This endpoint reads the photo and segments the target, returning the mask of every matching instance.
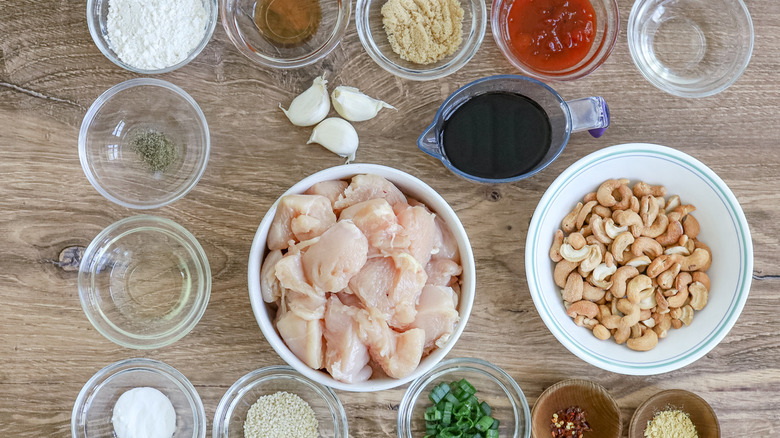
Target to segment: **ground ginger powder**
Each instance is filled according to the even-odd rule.
[[[383,24],[393,51],[404,60],[418,64],[429,64],[438,61],[455,52],[462,42],[462,23],[464,12],[458,0],[388,0],[382,8]]]
[[[665,410],[655,414],[652,420],[648,424],[644,431],[644,438],[699,438],[695,427],[690,419],[688,414],[679,410]]]

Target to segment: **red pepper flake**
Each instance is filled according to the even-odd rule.
[[[572,406],[558,411],[552,415],[550,429],[553,438],[582,438],[584,433],[592,430],[585,418],[585,414],[579,406]]]

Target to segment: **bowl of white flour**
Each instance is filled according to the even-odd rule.
[[[216,0],[148,0],[141,2],[134,0],[87,0],[87,20],[90,33],[96,45],[107,58],[118,66],[137,73],[150,74],[170,72],[188,63],[200,53],[210,40],[216,24],[218,11]]]

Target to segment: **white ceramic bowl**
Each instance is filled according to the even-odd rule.
[[[753,252],[749,228],[740,205],[726,184],[707,166],[690,156],[671,148],[649,144],[625,144],[599,150],[574,163],[555,180],[542,197],[530,223],[525,252],[526,272],[530,293],[541,318],[556,338],[574,354],[590,364],[609,371],[631,375],[651,375],[672,371],[692,363],[711,351],[726,335],[736,322],[745,304],[752,280]],[[677,330],[670,330],[668,337],[660,341],[657,347],[647,352],[636,352],[610,341],[598,341],[587,328],[578,327],[565,313],[559,289],[554,283],[552,274],[554,265],[548,256],[554,233],[560,226],[561,219],[589,192],[593,191],[608,178],[629,178],[632,183],[640,180],[653,184],[665,185],[669,194],[678,194],[683,202],[696,205],[695,215],[701,225],[700,240],[711,247],[714,262],[707,272],[712,282],[708,303],[704,309],[695,313],[692,324]]]
[[[305,178],[293,186],[282,195],[300,194],[317,182],[331,180],[348,179],[357,174],[375,174],[381,176],[394,183],[402,192],[424,203],[448,225],[458,243],[463,271],[459,307],[460,319],[448,342],[443,347],[436,350],[422,360],[415,371],[404,379],[380,378],[373,378],[361,383],[349,384],[335,380],[328,373],[312,369],[306,365],[291,352],[273,326],[269,309],[261,296],[259,271],[267,250],[266,240],[270,226],[276,212],[278,200],[272,206],[261,221],[251,247],[248,266],[248,283],[250,299],[255,317],[266,339],[285,362],[310,379],[333,388],[348,391],[364,392],[384,390],[405,384],[423,375],[443,359],[455,344],[463,331],[471,311],[475,294],[475,267],[473,253],[466,233],[456,214],[443,198],[429,186],[415,177],[399,170],[379,165],[358,163],[328,168]]]

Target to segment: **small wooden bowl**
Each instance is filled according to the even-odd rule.
[[[651,397],[638,407],[634,413],[630,422],[628,438],[644,438],[644,430],[657,412],[669,409],[677,409],[687,413],[695,427],[699,438],[721,438],[720,429],[717,417],[710,405],[701,397],[689,391],[674,389],[660,392]]]
[[[591,436],[602,438],[621,438],[622,426],[621,414],[616,402],[606,389],[597,383],[582,379],[569,379],[557,383],[549,387],[540,395],[532,409],[532,436],[536,438],[549,438],[551,434],[550,425],[552,416],[555,412],[573,406],[579,406],[585,413],[585,417],[592,431],[585,433],[585,437]]]

